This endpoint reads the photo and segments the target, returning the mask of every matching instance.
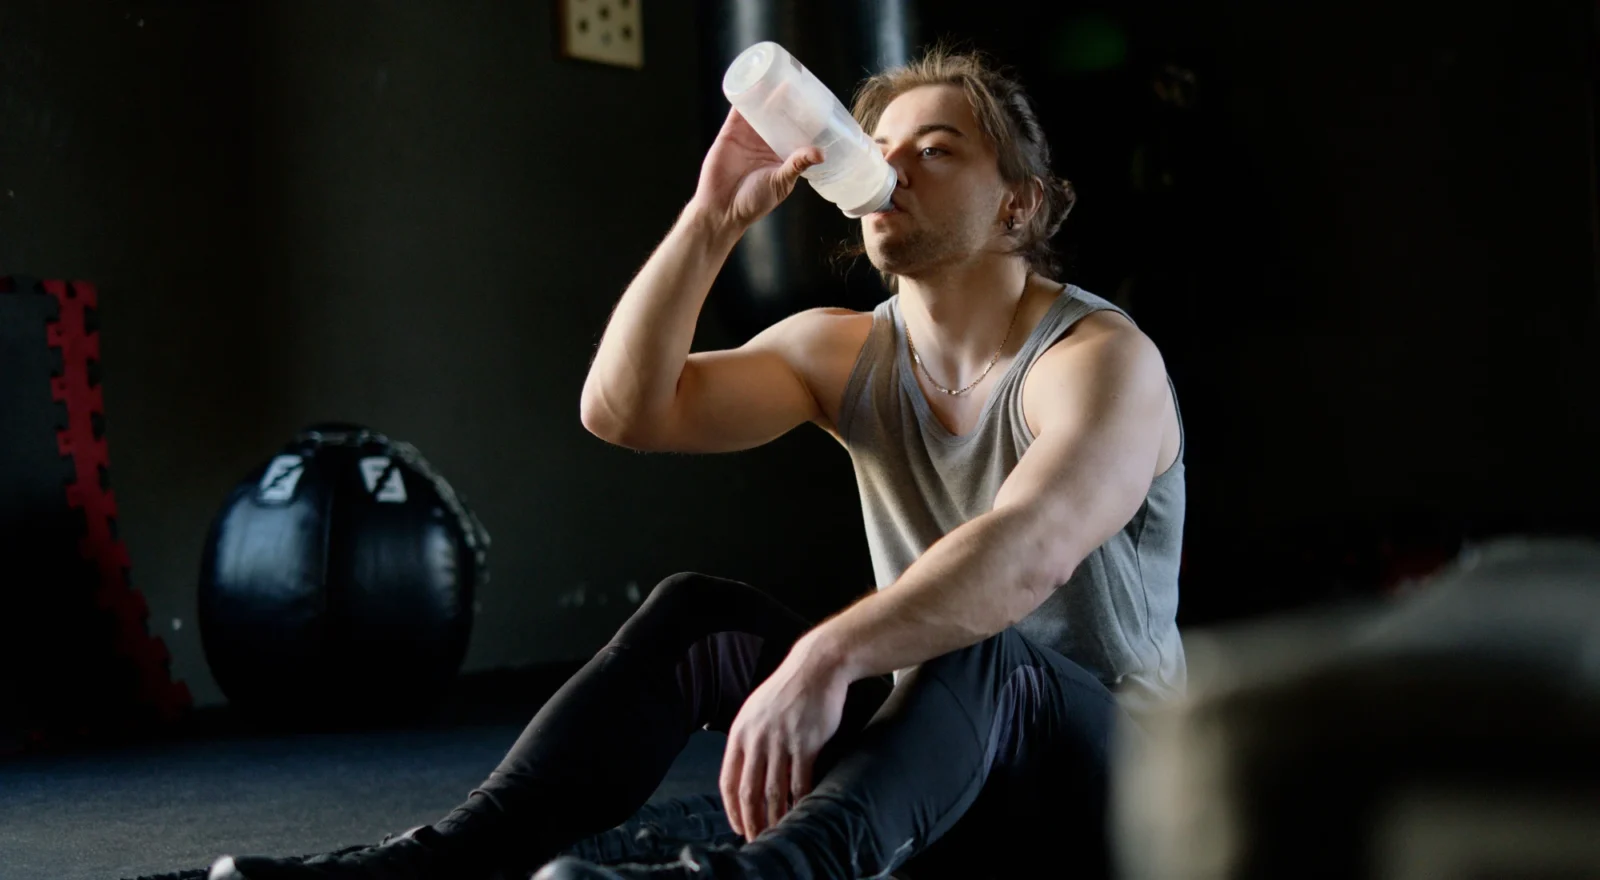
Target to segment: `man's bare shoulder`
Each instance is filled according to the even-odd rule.
[[[782,327],[783,345],[792,357],[809,362],[831,359],[846,351],[858,351],[872,328],[873,313],[837,307],[817,307],[792,314],[773,328]]]
[[[1075,322],[1068,332],[1041,354],[1029,370],[1023,385],[1024,411],[1029,414],[1030,429],[1035,430],[1033,414],[1086,390],[1109,383],[1120,384],[1130,382],[1147,385],[1158,376],[1164,376],[1164,364],[1154,343],[1129,320],[1116,312],[1107,310],[1093,313]]]
[[[1070,416],[1112,397],[1158,402],[1163,434],[1163,470],[1177,452],[1179,429],[1166,375],[1165,363],[1155,343],[1128,319],[1115,311],[1099,311],[1078,320],[1068,332],[1037,359],[1023,386],[1023,409],[1029,430],[1038,435],[1054,413]]]
[[[870,328],[873,316],[872,311],[861,311],[840,307],[815,307],[796,313],[789,319],[810,332],[818,335],[842,332],[851,327],[861,325]]]
[[[799,312],[780,322],[785,325],[783,347],[788,360],[810,389],[824,416],[821,425],[832,433],[832,426],[836,423],[846,384],[872,328],[873,313],[837,307],[819,307]]]
[[[1058,340],[1038,357],[1033,373],[1043,367],[1046,374],[1061,369],[1074,369],[1073,365],[1089,360],[1103,362],[1107,360],[1152,360],[1159,364],[1162,358],[1153,341],[1126,317],[1112,310],[1102,310],[1090,314],[1080,319]]]

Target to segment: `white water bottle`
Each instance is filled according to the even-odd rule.
[[[781,45],[767,40],[747,48],[731,63],[723,78],[723,94],[782,160],[803,147],[814,146],[822,151],[824,160],[801,173],[819,195],[838,206],[848,217],[857,218],[887,208],[897,183],[897,173],[837,97]]]

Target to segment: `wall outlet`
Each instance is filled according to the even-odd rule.
[[[638,69],[643,65],[641,0],[556,0],[561,56]]]

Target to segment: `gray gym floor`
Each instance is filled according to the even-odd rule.
[[[473,719],[416,729],[345,733],[263,735],[241,732],[110,751],[24,758],[0,763],[0,880],[117,880],[201,869],[221,854],[302,855],[379,841],[386,834],[437,820],[457,804],[497,765],[532,713],[512,719],[502,710],[494,720]],[[714,791],[724,738],[721,734],[698,733],[656,793],[661,798]]]

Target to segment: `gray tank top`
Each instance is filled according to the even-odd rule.
[[[875,308],[872,328],[845,388],[838,429],[854,463],[877,588],[887,588],[935,541],[963,523],[991,509],[999,487],[1034,439],[1023,416],[1022,387],[1032,363],[1084,316],[1105,309],[1127,314],[1103,299],[1069,284],[1048,310],[996,384],[973,430],[954,436],[936,418],[914,378],[897,294]],[[1183,443],[1174,464],[1154,480],[1144,502],[1127,525],[1084,560],[1071,577],[1015,628],[1024,635],[1067,656],[1101,679],[1131,712],[1183,691],[1186,672],[1185,656],[1175,621],[1185,500]]]

